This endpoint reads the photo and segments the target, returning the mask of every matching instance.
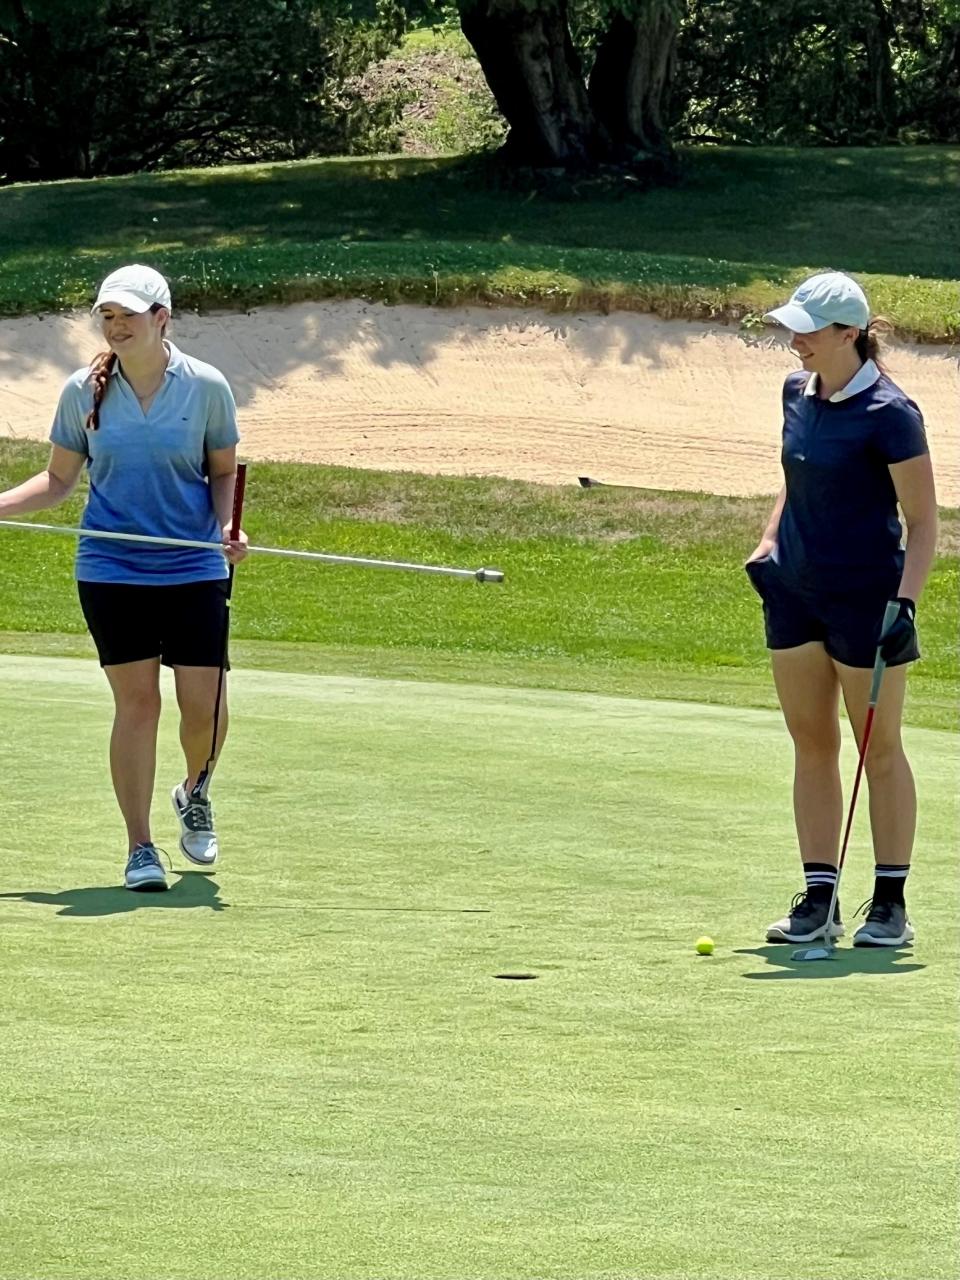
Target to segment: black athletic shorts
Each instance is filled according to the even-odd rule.
[[[110,666],[159,657],[165,666],[219,667],[224,656],[228,610],[227,598],[228,581],[223,579],[174,585],[149,585],[79,581],[77,585],[81,608],[98,652],[101,666]]]
[[[785,581],[777,563],[766,556],[745,566],[748,577],[762,599],[767,647],[772,650],[788,649],[812,642],[821,642],[829,656],[838,662],[852,667],[873,668],[886,603],[896,594],[897,582],[876,588],[829,592],[802,590]],[[891,665],[902,665],[921,657],[915,642],[912,651]]]

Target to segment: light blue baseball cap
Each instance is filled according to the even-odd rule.
[[[766,313],[764,319],[778,323],[795,333],[810,333],[834,324],[867,329],[870,319],[870,308],[865,294],[855,280],[841,272],[825,272],[810,277],[799,286],[785,305]]]

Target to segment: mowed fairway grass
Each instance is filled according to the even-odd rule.
[[[247,529],[260,542],[505,569],[503,587],[249,559],[236,576],[232,735],[214,790],[225,855],[212,876],[185,866],[165,792],[180,776],[175,713],[167,680],[154,832],[176,867],[168,895],[136,896],[119,887],[125,846],[106,771],[111,701],[83,634],[71,582],[72,540],[5,530],[0,609],[0,858],[1,1280],[770,1280],[954,1280],[957,1251],[956,1008],[957,927],[956,512],[944,512],[944,549],[920,611],[926,661],[912,674],[906,741],[920,782],[921,824],[910,894],[918,945],[892,954],[844,950],[836,962],[802,965],[762,936],[799,885],[790,801],[791,750],[771,692],[757,603],[740,570],[769,504],[687,495],[593,491],[275,465],[250,468]],[[849,930],[872,882],[866,803],[858,817],[842,900]],[[0,487],[42,465],[45,449],[3,444]],[[81,498],[44,518],[74,523]],[[712,958],[693,952],[702,932],[718,942]],[[843,765],[848,788],[855,764],[848,733]]]
[[[789,750],[776,713],[568,693],[246,671],[234,678],[235,735],[216,787],[225,857],[213,876],[186,869],[180,856],[167,896],[133,896],[116,886],[123,856],[104,770],[110,701],[96,667],[79,659],[0,658],[0,712],[9,730],[0,749],[3,876],[2,1202],[4,1280],[371,1280],[588,1280],[766,1280],[785,1273],[806,1280],[954,1280],[957,1246],[955,989],[957,984],[956,736],[927,729],[907,734],[920,779],[923,819],[911,899],[920,935],[914,952],[844,952],[835,962],[804,965],[759,940],[796,885],[788,796]],[[845,895],[847,920],[870,887],[868,838],[858,824]],[[175,723],[165,719],[161,779],[178,778]],[[162,790],[156,811],[158,841],[176,849]],[[705,930],[718,941],[714,957],[697,957],[692,943]]]

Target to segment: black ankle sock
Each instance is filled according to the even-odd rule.
[[[808,896],[815,901],[829,901],[837,878],[837,869],[835,865],[819,862],[803,862],[803,868]]]
[[[905,905],[904,893],[906,880],[909,870],[909,866],[901,866],[882,864],[877,864],[875,871],[876,875],[873,899],[876,902],[884,902]]]

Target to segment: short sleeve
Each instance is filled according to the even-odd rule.
[[[802,400],[808,375],[802,371],[794,371],[787,375],[782,388],[782,405],[785,417],[790,405]]]
[[[235,446],[240,438],[238,429],[236,404],[230,387],[225,378],[220,375],[209,380],[207,384],[207,419],[205,431],[205,445],[208,450],[217,450]]]
[[[929,450],[922,414],[914,402],[905,397],[897,401],[884,405],[876,414],[873,436],[874,443],[887,465],[894,464],[927,454]]]
[[[87,457],[89,456],[88,439],[85,425],[88,409],[85,400],[83,385],[75,374],[63,387],[52,424],[49,439],[51,443]]]

